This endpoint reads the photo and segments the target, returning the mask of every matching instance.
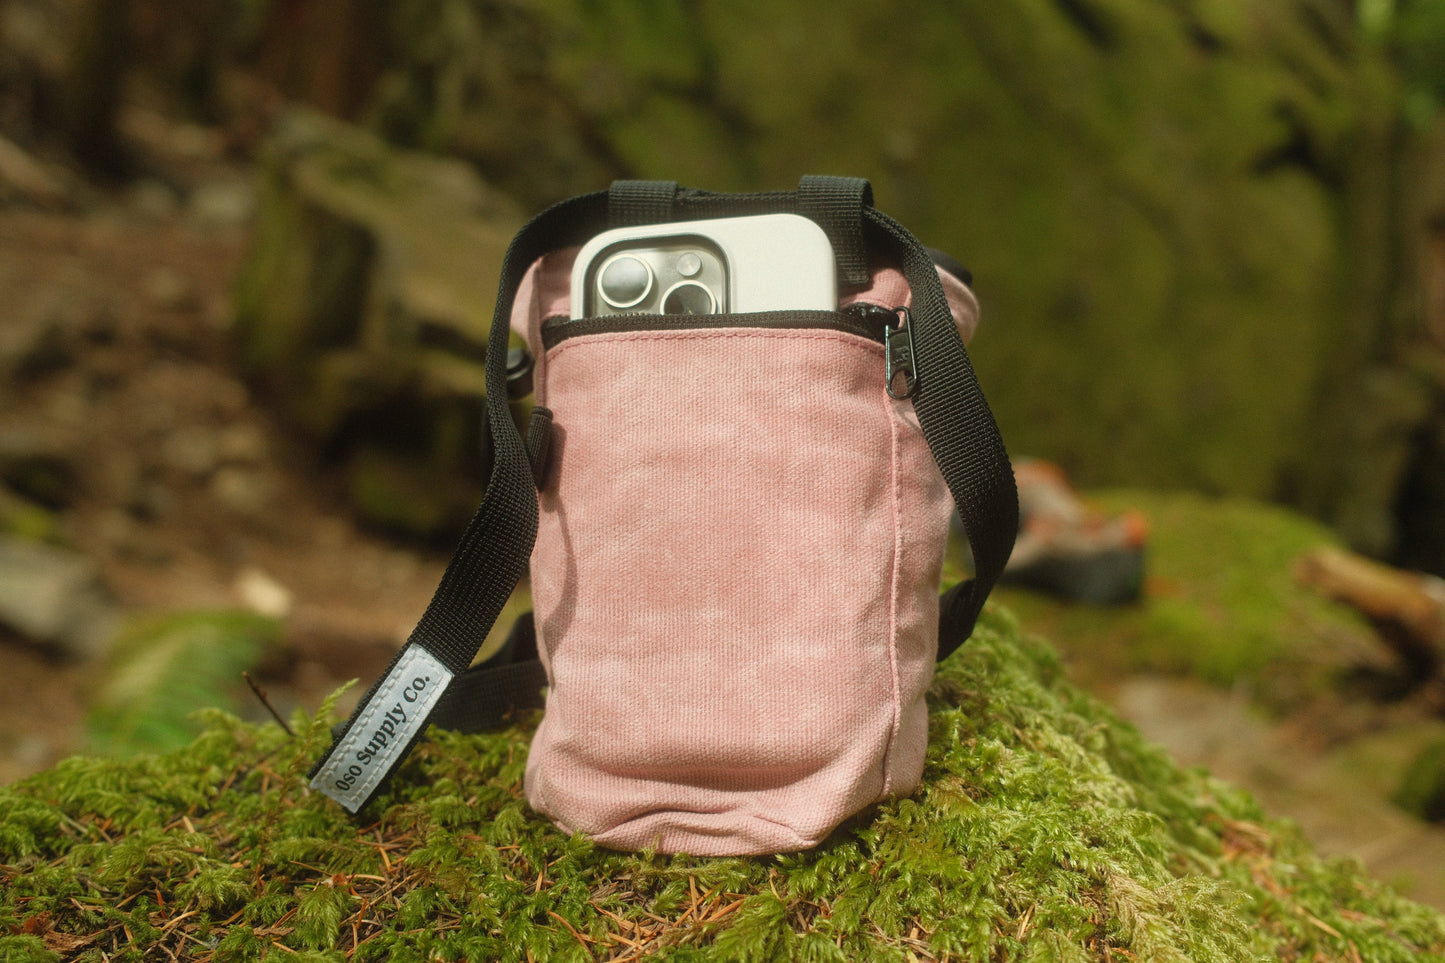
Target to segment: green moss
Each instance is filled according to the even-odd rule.
[[[42,939],[32,935],[0,935],[0,958],[17,963],[54,963],[60,959],[58,955],[47,950]]]
[[[184,751],[121,762],[76,758],[0,792],[0,925],[17,957],[46,958],[29,933],[65,935],[104,955],[130,950],[152,958],[253,960],[277,946],[318,959],[602,959],[634,949],[672,960],[1157,960],[1222,961],[1294,959],[1445,960],[1445,919],[1371,880],[1353,863],[1322,860],[1290,826],[1270,821],[1247,796],[1198,772],[1182,770],[1067,680],[1051,648],[1025,636],[1011,616],[993,610],[968,646],[941,666],[931,693],[930,745],[923,785],[912,797],[873,807],[810,852],[754,860],[611,853],[563,833],[530,812],[519,792],[530,727],[477,736],[433,732],[360,824],[305,786],[305,770],[329,737],[329,710],[297,720],[298,738],[213,713],[205,733]]]
[[[1445,821],[1445,740],[1439,740],[1424,748],[1406,769],[1393,801],[1403,809],[1422,819],[1435,822]]]
[[[1021,590],[1001,590],[1001,596],[1031,625],[1037,626],[1102,678],[1140,669],[1191,674],[1218,685],[1249,683],[1266,702],[1283,705],[1334,681],[1329,674],[1341,667],[1328,650],[1350,649],[1364,653],[1377,646],[1361,619],[1295,581],[1294,564],[1311,549],[1338,544],[1338,539],[1321,525],[1288,510],[1239,498],[1214,498],[1196,494],[1117,490],[1097,494],[1090,500],[1105,512],[1140,510],[1150,521],[1146,560],[1146,597],[1138,605],[1104,608],[1073,605]]]
[[[61,537],[59,521],[53,512],[13,493],[5,485],[0,485],[0,535],[9,535],[35,542],[60,543]]]

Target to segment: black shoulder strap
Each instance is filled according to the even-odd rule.
[[[798,191],[798,212],[819,223],[828,235],[834,247],[840,284],[847,286],[866,285],[871,277],[863,228],[863,210],[873,206],[871,183],[861,178],[809,175],[801,179]]]
[[[537,216],[515,236],[503,264],[486,358],[486,419],[495,458],[483,500],[469,523],[433,597],[406,644],[382,676],[362,698],[349,720],[339,728],[332,746],[311,771],[311,785],[355,813],[368,803],[424,732],[429,718],[456,677],[464,673],[522,575],[526,572],[537,529],[536,487],[527,450],[507,408],[507,348],[513,299],[525,271],[542,253],[580,243],[606,227],[606,193],[596,193],[562,202]]]
[[[675,220],[674,209],[679,187],[678,183],[673,181],[619,180],[613,182],[608,193],[607,212],[609,227],[618,227],[663,223]]]
[[[975,577],[954,587],[941,598],[939,660],[950,654],[970,635],[986,599],[1011,554],[1017,534],[1019,516],[1015,478],[1001,434],[980,387],[942,287],[932,254],[896,221],[871,206],[864,211],[868,241],[900,265],[912,290],[913,306],[910,322],[914,384],[913,403],[921,428],[958,509],[974,559]]]
[[[372,685],[311,774],[311,785],[355,813],[369,802],[433,720],[469,730],[500,721],[499,704],[534,705],[545,674],[519,634],[531,626],[518,626],[503,653],[472,670],[467,668],[527,566],[537,529],[536,488],[527,449],[506,407],[506,353],[513,299],[524,272],[542,253],[581,243],[609,225],[638,218],[689,219],[812,207],[831,223],[830,236],[857,233],[860,244],[840,243],[850,261],[876,247],[901,266],[914,294],[911,328],[916,409],[921,427],[959,509],[975,560],[975,577],[942,597],[940,659],[966,639],[1012,548],[1019,517],[1013,475],[997,426],[979,387],[929,253],[904,228],[872,207],[866,182],[826,183],[808,180],[799,192],[730,195],[680,190],[670,182],[621,182],[610,190],[563,201],[534,218],[513,240],[503,265],[486,360],[486,419],[496,457],[487,490],[420,622],[383,677]]]

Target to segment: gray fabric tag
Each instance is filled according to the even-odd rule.
[[[400,759],[413,738],[421,732],[431,711],[453,678],[453,673],[420,645],[412,645],[407,648],[339,743],[335,746],[310,783],[311,787],[334,799],[351,813],[358,811]]]

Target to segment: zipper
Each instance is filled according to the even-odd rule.
[[[846,309],[872,329],[881,330],[885,353],[885,385],[888,395],[895,400],[904,400],[912,397],[918,390],[910,310],[904,306],[890,308],[858,301]],[[898,387],[900,374],[902,378],[901,392]]]
[[[544,320],[541,330],[544,349],[549,349],[570,338],[585,335],[626,332],[731,328],[790,329],[825,329],[854,334],[887,345],[890,326],[898,323],[898,311],[872,304],[857,302],[837,311],[784,311],[726,315],[673,315],[629,314],[582,318],[555,317]]]
[[[888,395],[895,400],[904,400],[912,397],[917,393],[918,383],[916,373],[911,314],[907,307],[898,307],[892,312],[899,322],[897,327],[887,327],[885,349],[885,385]],[[895,388],[900,373],[903,377],[903,390],[900,394]]]
[[[584,335],[625,332],[735,328],[836,330],[857,335],[882,344],[885,349],[885,388],[891,399],[900,400],[911,398],[918,388],[910,311],[904,306],[889,308],[866,302],[856,302],[838,311],[784,311],[726,315],[674,315],[630,314],[583,318],[555,317],[544,320],[541,330],[544,349],[550,349],[570,338]]]

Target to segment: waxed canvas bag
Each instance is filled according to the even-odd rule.
[[[738,195],[682,190],[670,182],[627,182],[555,206],[522,229],[506,259],[487,358],[488,422],[496,458],[486,495],[413,638],[360,704],[313,775],[313,785],[355,812],[369,801],[429,723],[478,730],[520,706],[545,707],[527,762],[525,789],[532,806],[563,828],[610,847],[712,855],[787,852],[813,847],[841,822],[876,801],[913,791],[922,771],[927,735],[926,691],[935,661],[965,640],[1011,548],[1018,521],[1012,470],[963,346],[977,321],[977,305],[958,266],[935,256],[873,206],[865,180],[810,177],[796,191]],[[839,285],[837,310],[573,319],[568,284],[579,245],[606,228],[769,212],[803,213],[824,228],[835,252]],[[528,345],[535,404],[524,442],[507,410],[507,343],[512,330]],[[517,624],[502,652],[470,669],[477,647],[529,564],[534,613]],[[955,504],[971,546],[976,576],[939,598],[940,572]]]

